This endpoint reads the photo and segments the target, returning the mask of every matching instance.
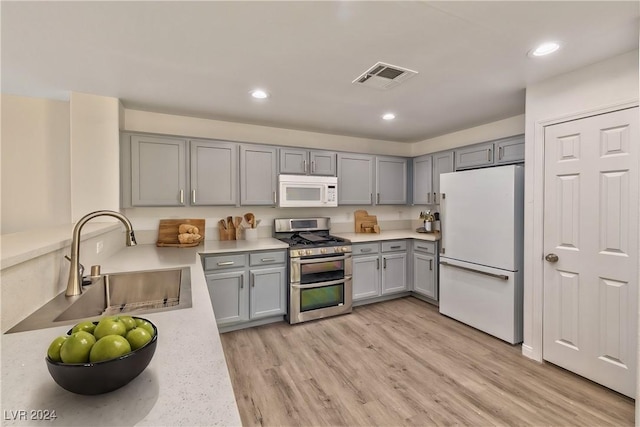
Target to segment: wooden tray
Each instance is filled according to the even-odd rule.
[[[161,219],[159,224],[158,237],[156,244],[159,247],[194,247],[199,245],[204,241],[205,235],[205,219]],[[180,224],[190,224],[195,226],[199,229],[201,237],[199,242],[181,244],[178,239],[178,232]]]

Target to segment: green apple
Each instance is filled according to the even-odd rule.
[[[91,350],[89,358],[90,362],[97,362],[104,361],[116,358],[131,352],[131,347],[128,341],[122,335],[107,335],[97,341]]]
[[[85,331],[80,331],[71,334],[63,343],[60,349],[60,357],[63,363],[85,363],[89,361],[89,355],[92,348],[96,341],[95,337],[91,334]]]
[[[155,333],[153,325],[149,322],[145,320],[140,318],[135,318],[138,327],[141,327],[147,330],[151,335],[152,338],[155,334]]]
[[[126,338],[131,346],[132,350],[136,350],[142,347],[148,343],[152,339],[152,335],[148,331],[148,330],[142,327],[137,327],[127,332]]]
[[[130,316],[119,316],[118,319],[125,324],[126,330],[129,331],[137,326],[137,325],[134,318]]]
[[[94,331],[96,326],[93,322],[94,321],[90,321],[86,320],[88,321],[83,321],[75,325],[72,329],[72,333],[74,333],[82,330],[93,334]]]
[[[93,333],[96,339],[99,340],[104,337],[110,335],[116,335],[125,336],[127,330],[125,324],[116,317],[108,317],[100,320],[95,329]]]
[[[47,351],[47,355],[52,361],[57,362],[61,362],[62,360],[60,356],[60,349],[65,341],[66,341],[68,337],[67,335],[63,335],[56,338],[52,341]]]

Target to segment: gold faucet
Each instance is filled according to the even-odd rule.
[[[74,296],[82,294],[82,277],[79,271],[80,233],[85,223],[94,218],[100,216],[111,216],[120,220],[126,226],[126,246],[132,246],[136,245],[135,236],[131,222],[125,216],[118,212],[106,210],[102,210],[89,213],[80,219],[76,224],[73,230],[71,249],[70,268],[69,277],[65,294],[67,296]]]

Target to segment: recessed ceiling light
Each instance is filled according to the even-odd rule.
[[[547,55],[552,53],[556,51],[560,48],[559,44],[555,42],[546,42],[531,50],[528,54],[531,57],[538,57]]]
[[[396,118],[395,114],[391,113],[387,113],[382,116],[383,119],[388,121],[393,120]]]
[[[265,91],[261,89],[255,89],[250,92],[251,96],[257,99],[264,99],[269,97],[269,94]]]

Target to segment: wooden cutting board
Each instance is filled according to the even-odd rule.
[[[159,224],[158,237],[156,244],[159,247],[194,247],[199,245],[204,241],[205,233],[205,219],[161,219]],[[178,239],[178,232],[180,224],[190,224],[197,227],[200,231],[201,239],[199,242],[181,244]]]
[[[366,210],[356,210],[354,213],[354,231],[357,233],[380,233],[380,228],[377,222],[377,216],[371,215],[370,216]]]

